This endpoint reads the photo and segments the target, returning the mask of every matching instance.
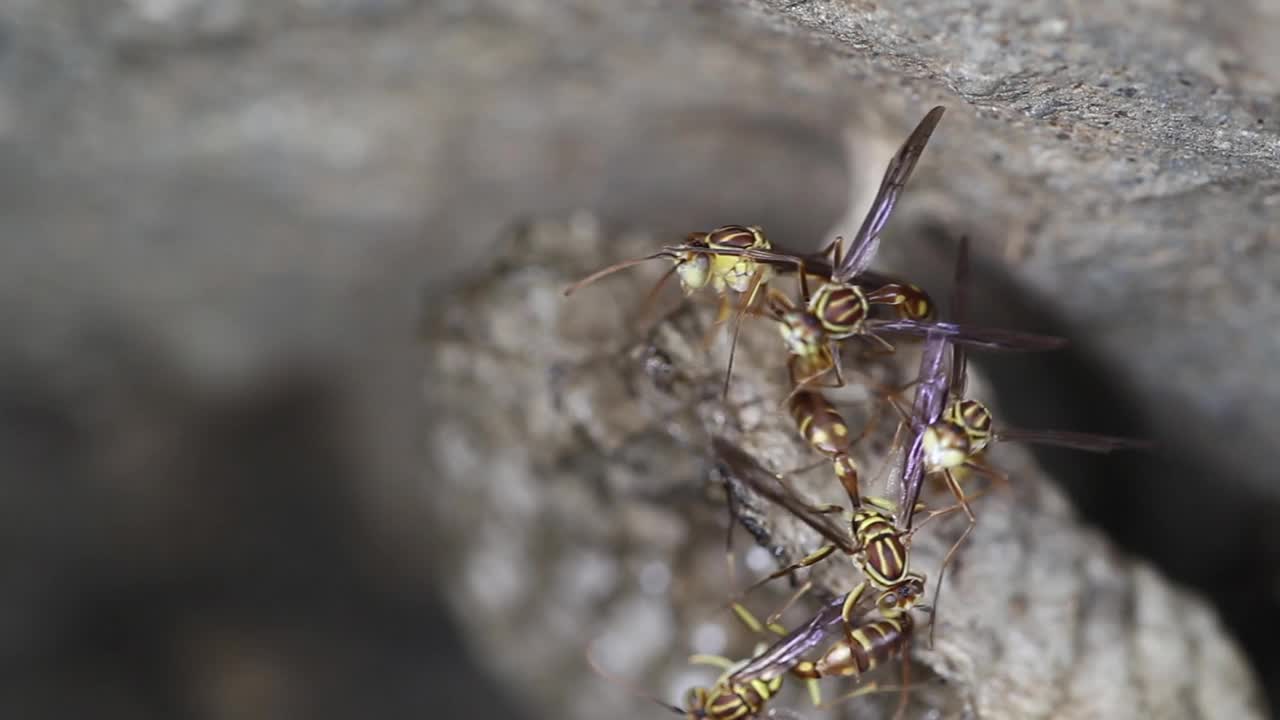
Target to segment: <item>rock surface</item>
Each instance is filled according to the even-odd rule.
[[[617,707],[626,694],[581,673],[582,647],[592,641],[613,671],[640,678],[670,698],[690,685],[685,655],[716,650],[697,645],[711,609],[726,602],[725,569],[715,564],[719,543],[697,532],[716,511],[697,499],[705,490],[711,436],[726,438],[777,472],[813,462],[779,405],[786,393],[783,351],[771,322],[751,322],[743,331],[731,394],[720,399],[726,339],[710,357],[699,348],[712,310],[686,306],[644,333],[631,329],[626,309],[639,305],[653,272],[611,279],[564,300],[558,291],[593,265],[645,253],[652,239],[611,237],[583,216],[575,224],[537,223],[520,231],[492,280],[470,287],[434,327],[432,415],[439,419],[430,438],[441,543],[456,549],[446,585],[478,648],[549,717],[658,716],[658,709]],[[1080,526],[1063,497],[1023,452],[1002,446],[993,458],[1013,478],[1011,487],[974,501],[980,520],[950,567],[932,648],[920,637],[914,656],[947,683],[913,692],[912,717],[1059,718],[1131,717],[1206,718],[1264,717],[1260,692],[1244,659],[1210,609]],[[889,495],[887,486],[875,487],[896,425],[874,392],[856,385],[840,394],[851,427],[877,423],[857,448],[866,493]],[[794,517],[743,487],[745,522],[781,562],[799,559],[824,542]],[[955,513],[914,534],[911,566],[936,578],[938,563],[965,525]],[[852,362],[858,373],[890,388],[907,382],[916,365],[906,349],[889,360]],[[816,502],[840,501],[838,486],[824,469],[789,478],[798,492]],[[845,592],[861,578],[845,560],[817,565],[813,579],[832,594]],[[847,717],[872,717],[893,707],[889,703],[846,707]],[[935,508],[949,503],[945,490],[924,497]],[[990,391],[975,377],[971,395],[983,399]],[[727,655],[741,657],[752,645],[739,642]]]
[[[168,649],[149,645],[120,666],[96,629],[139,623],[166,638],[189,618],[181,591],[152,613],[128,593],[101,614],[50,599],[181,584],[182,568],[231,563],[203,549],[255,527],[293,534],[274,514],[210,525],[186,542],[171,538],[205,491],[170,478],[213,457],[245,457],[245,493],[274,492],[278,470],[249,435],[207,435],[228,418],[267,417],[282,429],[277,443],[308,459],[323,436],[348,442],[332,484],[359,518],[316,520],[370,528],[349,541],[369,553],[343,577],[377,608],[384,593],[413,608],[429,594],[436,549],[422,546],[418,522],[433,497],[418,486],[421,415],[413,328],[453,307],[448,290],[481,269],[502,230],[521,217],[584,208],[665,239],[728,222],[758,222],[786,244],[810,245],[855,225],[891,150],[927,106],[949,106],[885,243],[883,260],[934,288],[947,267],[935,237],[970,233],[979,254],[983,320],[1067,333],[1077,353],[1051,371],[990,363],[1005,406],[1018,422],[1144,433],[1162,442],[1158,456],[1103,465],[1075,458],[1052,474],[1083,479],[1072,492],[1111,533],[1214,598],[1273,690],[1280,687],[1280,522],[1270,440],[1280,431],[1280,384],[1269,381],[1277,346],[1280,117],[1276,11],[1266,3],[1148,2],[1123,8],[1107,2],[723,0],[702,3],[472,0],[16,0],[0,6],[0,161],[6,239],[0,246],[1,406],[9,433],[6,478],[67,478],[33,487],[13,479],[9,545],[17,549],[11,630],[15,696],[66,710],[68,681],[105,662],[112,670],[85,702],[101,715],[219,707],[206,685],[237,689],[239,661],[257,662],[241,628],[228,641],[192,640],[215,657],[185,679],[152,673],[170,665]],[[284,695],[328,671],[407,703],[449,701],[387,691],[363,675],[312,668],[272,687]],[[473,672],[452,648],[425,674],[447,689]],[[243,568],[229,575],[250,589],[276,573]],[[226,606],[275,612],[256,590]],[[281,479],[281,498],[309,485]],[[296,603],[316,595],[301,581]],[[461,703],[493,693],[461,691]]]

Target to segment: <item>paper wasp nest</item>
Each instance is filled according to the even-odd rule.
[[[622,272],[567,299],[560,294],[567,283],[614,260],[646,254],[661,244],[653,238],[607,232],[588,216],[533,223],[512,232],[491,273],[428,322],[428,403],[438,421],[428,438],[437,532],[450,551],[446,591],[476,654],[515,686],[533,716],[565,718],[664,717],[664,711],[590,672],[582,651],[590,640],[600,664],[664,699],[680,704],[684,689],[715,677],[688,664],[691,652],[720,652],[735,658],[751,653],[754,642],[723,609],[730,590],[724,558],[724,492],[711,475],[710,436],[726,437],[774,472],[801,467],[820,459],[800,441],[780,403],[786,393],[785,355],[771,321],[749,317],[742,330],[729,398],[720,398],[729,334],[721,333],[709,353],[702,346],[715,301],[695,298],[677,307],[675,290],[655,304],[648,329],[636,327],[641,301],[663,264]],[[947,572],[932,649],[922,622],[912,646],[911,717],[1053,718],[1263,718],[1259,690],[1240,654],[1212,610],[1079,523],[1061,494],[1020,448],[996,445],[989,458],[1012,479],[972,502],[979,523]],[[833,395],[855,429],[868,420],[879,399],[859,377],[888,387],[910,381],[918,357],[910,342],[893,355],[849,360],[851,387]],[[740,515],[774,557],[789,563],[820,545],[818,536],[784,511],[745,491]],[[935,579],[941,557],[965,526],[955,512],[922,528],[912,539],[912,568]],[[894,709],[896,693],[861,698],[831,710],[814,710],[797,690],[775,703],[805,717],[887,717]],[[868,492],[875,495],[897,419],[889,410],[855,450]],[[844,593],[860,576],[839,553],[811,570],[820,591]],[[788,479],[812,501],[840,502],[841,490],[826,465]],[[782,580],[745,600],[759,614],[775,608],[788,589]],[[779,565],[738,562],[737,587]],[[795,626],[816,607],[810,598],[788,612],[784,622]],[[823,680],[824,695],[832,698],[856,686],[849,680]],[[935,507],[950,501],[944,489],[929,485],[922,498]],[[751,539],[738,528],[736,556],[754,558]],[[883,684],[899,681],[897,662],[874,672]],[[970,393],[988,399],[980,376],[970,381]]]

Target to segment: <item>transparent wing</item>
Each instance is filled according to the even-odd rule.
[[[825,644],[829,638],[842,630],[844,624],[842,613],[845,596],[840,596],[829,602],[804,625],[795,629],[758,654],[732,675],[734,684],[745,682],[767,674],[789,669],[813,649]]]
[[[996,438],[1000,441],[1013,441],[1056,446],[1092,452],[1106,453],[1123,449],[1151,449],[1155,447],[1154,443],[1146,440],[1086,433],[1049,430],[1028,430],[1016,428],[1001,428],[996,433]]]
[[[922,353],[911,417],[908,422],[908,442],[901,475],[902,491],[897,520],[899,528],[909,529],[913,511],[922,487],[924,478],[923,453],[923,435],[925,428],[937,421],[941,414],[948,392],[948,375],[944,372],[943,361],[949,344],[945,335],[929,334],[926,338]]]
[[[963,323],[967,315],[967,299],[970,270],[968,237],[962,236],[959,243],[954,280],[951,307],[952,320],[958,323]],[[950,388],[951,392],[963,398],[967,376],[967,352],[963,344],[957,343],[952,345],[952,358]]]
[[[868,321],[867,328],[877,334],[888,333],[925,337],[932,335],[940,336],[952,343],[962,343],[969,346],[991,350],[1014,351],[1044,351],[1058,349],[1066,345],[1068,340],[1058,337],[949,322],[928,322],[906,319]]]
[[[790,492],[777,476],[759,465],[748,453],[724,439],[717,437],[711,441],[717,469],[726,480],[741,483],[772,502],[784,508],[845,553],[852,554],[858,552],[858,548],[847,532],[835,525],[824,516],[811,511],[807,503]]]
[[[889,163],[877,194],[861,226],[849,246],[834,279],[839,282],[848,282],[868,267],[878,248],[879,236],[891,214],[899,194],[904,187],[929,139],[945,111],[944,107],[936,106],[923,118]]]

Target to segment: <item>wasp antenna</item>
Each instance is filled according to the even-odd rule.
[[[641,305],[641,309],[637,315],[637,322],[642,324],[647,318],[661,290],[672,276],[676,273],[683,261],[677,260],[675,265],[668,269],[649,291],[645,297]]]
[[[592,650],[594,643],[594,639],[587,643],[584,649],[584,654],[588,664],[596,674],[608,681],[618,685],[635,697],[651,701],[675,714],[686,717],[690,714],[685,710],[662,700],[652,694],[641,689],[629,681],[606,670],[598,664],[593,655]]]
[[[593,273],[567,287],[562,294],[567,297],[571,295],[578,290],[620,270],[652,260],[663,257],[672,257],[668,251],[664,250],[644,257],[625,260],[611,265]]]

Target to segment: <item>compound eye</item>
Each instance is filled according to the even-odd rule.
[[[677,269],[680,279],[686,290],[695,290],[704,287],[708,282],[710,271],[710,257],[703,253],[689,253],[677,263]]]

